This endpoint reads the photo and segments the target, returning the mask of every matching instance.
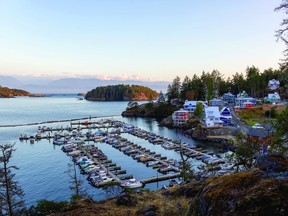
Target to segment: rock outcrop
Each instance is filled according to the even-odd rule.
[[[188,211],[188,215],[240,215],[238,216],[245,215],[288,215],[288,203],[287,198],[288,190],[287,159],[280,156],[272,155],[264,155],[257,159],[258,161],[258,168],[253,171],[236,173],[236,174],[228,176],[223,176],[206,180],[201,187],[196,195],[193,199]]]
[[[63,212],[52,215],[80,215],[140,215],[183,215],[192,216],[196,215],[201,216],[228,215],[239,216],[246,215],[277,216],[288,215],[288,203],[287,199],[288,189],[288,159],[276,154],[270,155],[262,155],[256,159],[257,166],[252,171],[246,172],[241,172],[225,176],[215,177],[200,181],[193,180],[189,183],[180,186],[176,186],[164,191],[163,190],[150,192],[144,191],[137,193],[130,193],[114,199],[110,199],[98,202],[83,202],[68,208]]]
[[[150,103],[141,104],[141,105],[130,108],[127,108],[121,115],[125,117],[147,117],[160,118],[164,118],[171,115],[176,109],[173,105],[166,103],[156,103],[148,102]]]

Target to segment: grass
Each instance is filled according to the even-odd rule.
[[[263,124],[268,122],[272,120],[273,122],[273,119],[268,119],[270,118],[265,116],[265,111],[263,111],[262,107],[254,107],[256,108],[248,109],[244,109],[237,111],[237,115],[242,119],[249,125],[252,126],[256,124],[256,123]]]

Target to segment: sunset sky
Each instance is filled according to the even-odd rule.
[[[126,79],[158,81],[170,81],[178,75],[182,78],[186,75],[201,74],[203,70],[207,72],[216,69],[227,77],[237,72],[245,72],[246,67],[254,65],[262,71],[271,67],[277,70],[279,60],[283,56],[282,51],[286,48],[282,42],[276,42],[275,31],[280,28],[280,22],[286,15],[282,12],[274,12],[274,8],[280,4],[281,0],[210,0],[206,1],[192,0],[50,0],[0,0],[0,75],[17,76],[31,76],[55,78],[70,77],[92,77],[106,79]]]

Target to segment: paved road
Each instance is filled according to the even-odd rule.
[[[239,132],[240,132],[244,134],[245,135],[247,135],[249,131],[250,127],[251,126],[249,126],[243,121],[239,118],[237,116],[234,109],[234,105],[233,104],[229,104],[228,106],[230,110],[232,118],[232,120],[236,126],[237,128],[238,126]]]

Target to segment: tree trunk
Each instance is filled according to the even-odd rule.
[[[11,199],[9,191],[9,182],[8,178],[7,165],[6,157],[4,156],[4,161],[3,159],[4,167],[4,178],[5,182],[6,198],[6,203],[7,201],[9,215],[12,216],[13,214],[12,208]],[[4,153],[3,151],[3,155],[6,155]]]

